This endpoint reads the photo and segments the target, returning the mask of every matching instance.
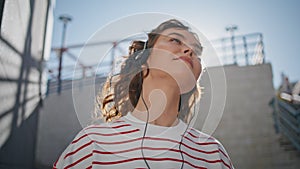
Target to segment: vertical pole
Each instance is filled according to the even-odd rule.
[[[222,54],[222,59],[224,59],[223,64],[228,64],[226,63],[227,61],[226,57],[227,55],[226,51],[225,38],[222,38],[221,42],[222,46],[223,56]]]
[[[263,36],[261,33],[259,37],[260,37],[260,42],[259,42],[261,45],[262,50],[261,51],[262,57],[262,61],[263,65],[265,62],[265,58],[264,47],[263,40]]]
[[[62,69],[62,58],[64,50],[65,37],[66,27],[67,26],[66,23],[63,23],[63,30],[62,37],[61,46],[59,54],[59,61],[58,76],[58,85],[57,92],[60,93],[61,93],[61,85],[62,81],[61,77]]]
[[[230,32],[232,32],[231,35],[231,36],[232,50],[234,63],[236,66],[237,62],[236,54],[235,41],[233,31]]]
[[[61,79],[62,69],[62,62],[63,54],[66,49],[65,48],[65,39],[66,35],[67,23],[72,20],[71,17],[64,15],[60,16],[59,18],[63,23],[63,28],[62,37],[61,46],[59,54],[59,60],[58,77],[58,84],[57,93],[61,94],[59,93],[61,93],[62,77]]]
[[[243,36],[243,40],[244,52],[246,64],[248,66],[249,65],[248,52],[246,38],[247,37]]]
[[[236,51],[235,42],[234,31],[237,30],[238,27],[235,25],[231,25],[227,27],[226,26],[226,31],[230,32],[231,36],[232,51],[233,55],[233,60],[235,65],[237,64]]]

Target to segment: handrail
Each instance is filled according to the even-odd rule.
[[[300,107],[294,106],[293,103],[285,101],[277,96],[270,101],[270,107],[271,105],[274,111],[274,120],[275,126],[282,134],[286,136],[299,152],[300,150]]]

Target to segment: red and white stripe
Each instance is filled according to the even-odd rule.
[[[185,168],[196,168],[203,169],[207,168],[220,169],[232,169],[233,167],[228,155],[222,145],[214,138],[192,128],[188,129],[184,136],[182,135],[186,126],[181,120],[177,126],[168,128],[148,124],[147,135],[143,138],[144,127],[144,123],[140,123],[135,121],[131,115],[126,118],[122,118],[117,122],[90,126],[84,129],[80,132],[66,149],[54,165],[54,168],[72,169],[77,168],[123,168],[147,168],[144,161],[146,159],[151,168],[180,168],[183,162]],[[143,157],[141,151],[142,147],[145,157]],[[143,139],[144,141],[143,147],[140,146]],[[148,136],[148,130],[152,134]],[[179,142],[183,136],[183,142]],[[178,148],[181,143],[181,150]],[[184,158],[181,157],[181,152]]]

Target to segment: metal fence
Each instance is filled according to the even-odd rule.
[[[260,33],[250,33],[252,34],[247,34],[218,39],[216,40],[212,40],[212,44],[215,48],[217,53],[221,59],[223,64],[225,65],[232,64],[236,64],[241,66],[250,65],[260,64],[265,63],[265,55],[263,39],[263,35]]]
[[[69,62],[68,66],[64,65],[60,70],[59,67],[59,57],[56,56],[49,60],[47,65],[48,75],[48,94],[55,93],[56,90],[59,94],[63,90],[71,89],[72,85],[72,80],[76,80],[83,79],[91,77],[100,78],[106,77],[112,69],[114,64],[119,61],[115,61],[117,51],[122,49],[124,54],[124,47],[120,46],[121,42],[127,42],[133,39],[127,39],[119,42],[117,41],[113,41],[97,42],[88,45],[94,47],[98,45],[111,45],[112,49],[108,55],[111,57],[110,61],[101,65],[101,72],[99,72],[99,65],[90,65],[88,66],[79,61],[77,56],[72,50],[76,49],[80,49],[85,44],[76,45],[72,45],[68,47],[62,48],[52,48],[53,55],[58,54],[63,53],[65,58],[69,58]],[[213,40],[211,42],[223,64],[224,65],[237,64],[235,65],[243,66],[261,64],[265,62],[265,56],[263,40],[263,35],[260,33],[254,33],[248,34],[235,36]],[[59,75],[59,71],[61,71],[60,77]],[[89,47],[86,44],[85,47]]]
[[[276,130],[281,133],[288,138],[288,139],[300,152],[300,106],[286,101],[278,97],[274,97],[271,101],[270,104],[272,107],[274,111],[273,112],[274,122]]]

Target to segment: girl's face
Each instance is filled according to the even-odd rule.
[[[148,62],[149,68],[159,69],[165,72],[173,77],[177,82],[180,88],[181,93],[185,93],[191,90],[194,86],[196,82],[199,77],[202,70],[201,61],[199,57],[201,53],[202,49],[201,45],[192,33],[181,29],[171,28],[162,32],[154,45],[151,53],[149,57]]]

